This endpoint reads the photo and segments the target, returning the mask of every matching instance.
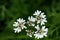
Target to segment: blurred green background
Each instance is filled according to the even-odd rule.
[[[49,28],[48,35],[48,37],[44,37],[43,39],[38,39],[41,40],[60,40],[60,0],[0,0],[0,40],[38,40],[33,37],[31,38],[27,36],[26,35],[23,29],[22,32],[18,34],[16,33],[14,33],[13,27],[14,29],[13,24],[16,20],[16,19],[21,18],[25,18],[23,19],[27,20],[27,17],[33,15],[33,13],[37,10],[41,10],[43,13],[44,11],[47,16],[47,21],[49,22],[46,23],[46,27]]]

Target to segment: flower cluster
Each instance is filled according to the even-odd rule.
[[[33,16],[29,16],[27,22],[24,20],[22,19],[24,18],[21,18],[17,19],[17,22],[14,22],[13,27],[14,25],[14,32],[16,33],[17,32],[18,33],[22,31],[22,29],[24,29],[25,28],[28,36],[31,37],[35,36],[35,38],[40,39],[38,38],[43,38],[44,36],[47,37],[48,28],[44,28],[47,26],[45,26],[45,22],[47,22],[46,17],[47,16],[43,14],[45,13],[38,10],[34,12],[36,13],[33,14]],[[27,30],[27,26],[24,24],[28,24],[27,25],[35,28],[37,30],[32,32],[32,30]]]
[[[16,34],[17,31],[17,33],[21,32],[21,30],[25,28],[26,30],[27,27],[25,25],[26,21],[25,23],[25,19],[24,21],[22,17],[22,19],[21,18],[17,19],[17,22],[14,22],[13,26],[16,27],[14,29]]]

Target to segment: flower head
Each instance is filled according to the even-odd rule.
[[[38,9],[33,15],[37,16],[36,17],[37,24],[40,23],[42,24],[40,25],[45,25],[45,22],[47,22],[46,17],[45,19],[46,15],[43,15],[45,14],[40,11]]]
[[[34,38],[40,39],[38,38],[43,38],[44,36],[47,37],[48,28],[45,28],[45,26],[42,26],[42,28],[39,28],[39,25],[35,26],[35,27],[37,30],[34,35],[36,37]]]
[[[27,27],[25,25],[25,20],[24,20],[20,18],[16,20],[18,21],[16,23],[15,21],[13,25],[15,28],[14,27],[15,33],[18,32],[18,33],[22,31],[21,30],[25,28],[26,30]]]
[[[31,37],[32,37],[32,36],[34,32],[33,32],[30,30],[26,30],[28,36]]]

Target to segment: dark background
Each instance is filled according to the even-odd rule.
[[[13,27],[14,29],[13,24],[18,18],[24,18],[26,21],[28,16],[32,16],[35,11],[37,10],[41,10],[43,13],[44,11],[46,16],[47,14],[47,21],[49,22],[46,23],[46,27],[49,28],[48,35],[48,37],[44,37],[43,39],[38,39],[41,40],[60,40],[60,0],[0,0],[0,40],[38,40],[33,37],[31,38],[27,36],[26,35],[24,31],[24,30],[20,33],[19,34],[15,33],[14,32]]]

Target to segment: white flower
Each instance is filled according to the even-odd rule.
[[[42,26],[42,28],[39,28],[39,25],[35,26],[35,27],[37,30],[34,35],[36,37],[34,38],[40,39],[38,38],[43,38],[44,36],[47,37],[48,28],[45,28],[45,26]]]
[[[34,22],[37,20],[32,16],[30,17],[29,15],[27,23],[29,26],[35,26]]]
[[[34,32],[33,32],[30,30],[26,30],[28,36],[31,37],[32,37],[32,36]]]
[[[25,20],[24,20],[20,18],[16,20],[18,21],[16,23],[15,21],[13,25],[15,28],[14,27],[15,33],[18,32],[18,33],[22,31],[21,30],[25,28],[26,30],[27,27],[25,25]]]
[[[37,24],[40,23],[42,24],[40,25],[45,25],[45,22],[47,22],[46,17],[45,19],[46,15],[43,15],[45,14],[40,11],[38,9],[33,15],[37,16],[36,17]]]

